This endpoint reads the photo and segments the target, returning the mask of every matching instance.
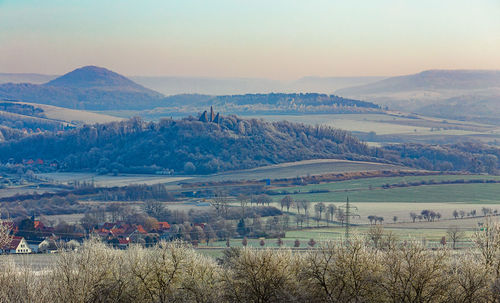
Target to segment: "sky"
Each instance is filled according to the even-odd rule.
[[[125,75],[228,77],[287,79],[294,79],[306,76],[388,76],[414,73],[429,69],[500,69],[500,1],[496,0],[363,0],[157,0],[0,0],[0,72],[62,74],[81,66],[94,65],[105,67]]]

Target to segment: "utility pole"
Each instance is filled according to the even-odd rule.
[[[345,209],[346,222],[345,227],[345,236],[346,242],[349,242],[350,232],[350,218],[353,217],[360,217],[358,214],[354,213],[351,212],[351,209],[354,209],[356,211],[359,209],[355,206],[351,206],[350,203],[348,196],[347,197],[346,204],[340,207]]]

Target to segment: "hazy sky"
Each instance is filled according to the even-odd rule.
[[[103,66],[126,75],[162,75],[228,77],[260,77],[280,79],[291,79],[309,75],[322,76],[387,75],[415,73],[427,69],[500,69],[500,0],[348,0],[246,0],[136,0],[0,0],[0,72],[30,72],[60,74],[84,65]]]

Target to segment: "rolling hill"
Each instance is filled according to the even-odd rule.
[[[15,139],[31,134],[48,131],[58,131],[73,128],[79,125],[110,122],[124,120],[121,118],[79,110],[75,110],[48,105],[22,102],[0,101],[0,126],[2,126],[1,132],[0,141]]]
[[[325,111],[343,113],[379,110],[380,108],[372,103],[349,99],[333,95],[313,93],[268,93],[237,95],[226,95],[218,96],[194,94],[185,94],[166,97],[157,92],[140,85],[126,77],[104,68],[93,66],[84,66],[41,85],[26,83],[8,83],[0,85],[0,98],[16,101],[51,105],[74,109],[97,110],[150,110],[159,106],[168,110],[156,110],[161,114],[186,114],[197,112],[207,105],[215,105],[226,112],[241,113],[260,113],[321,112]],[[260,89],[263,83],[280,90],[288,91],[287,85],[299,85],[322,87],[339,83],[363,83],[373,78],[366,77],[356,78],[325,78],[307,77],[289,84],[278,85],[276,81],[257,79],[228,79],[222,80],[203,78],[198,79],[201,86],[211,86],[215,88],[221,83],[229,87],[236,87],[248,85],[247,88]],[[177,78],[139,77],[141,81],[158,84],[166,83],[181,90],[191,88],[197,92],[197,84],[187,78],[181,80]]]
[[[500,87],[500,71],[491,70],[428,70],[417,74],[393,77],[379,81],[363,85],[340,89],[336,92],[347,94],[373,94],[396,92],[400,92],[424,90],[458,90],[481,89],[486,89],[494,87]]]
[[[500,124],[500,71],[490,70],[429,70],[417,74],[390,78],[364,85],[340,89],[336,93],[352,98],[371,101],[382,105],[386,105],[394,109],[409,111],[445,118],[465,120],[472,120]]]
[[[304,114],[335,113],[339,114],[344,113],[374,113],[383,112],[379,105],[368,102],[345,98],[339,96],[315,93],[269,93],[265,94],[225,95],[220,96],[198,95],[177,95],[166,97],[162,107],[141,114],[149,119],[155,119],[167,116],[184,116],[189,114],[202,112],[208,106],[214,106],[219,111],[228,112],[240,115],[251,115],[260,114],[264,115],[275,114]]]
[[[21,163],[23,159],[36,158],[58,161],[66,170],[73,171],[83,170],[104,171],[117,170],[121,172],[154,172],[160,170],[172,170],[179,172],[203,174],[229,170],[250,168],[272,164],[322,158],[359,159],[370,159],[374,151],[346,132],[329,128],[307,126],[285,122],[272,123],[255,120],[243,120],[233,116],[223,118],[220,124],[199,122],[198,119],[164,120],[157,123],[147,123],[137,119],[107,124],[99,124],[86,126],[58,134],[48,133],[8,142],[0,146],[0,162],[13,158]]]
[[[207,174],[224,171],[246,169],[275,164],[314,159],[339,159],[389,163],[430,170],[463,170],[475,172],[495,172],[499,165],[500,149],[480,144],[435,145],[413,144],[394,145],[381,148],[371,148],[346,131],[324,126],[311,126],[287,122],[269,122],[253,119],[242,119],[235,116],[222,117],[218,123],[201,122],[192,117],[179,120],[165,119],[158,122],[145,122],[137,118],[125,121],[102,124],[88,125],[60,133],[49,132],[0,143],[0,162],[13,161],[21,164],[28,159],[43,159],[47,163],[57,162],[57,166],[66,171],[94,171],[100,173],[116,172],[131,173],[161,173]],[[43,167],[30,167],[30,169],[43,170]]]
[[[92,66],[87,66],[75,70],[62,76],[41,85],[25,83],[18,84],[8,83],[0,85],[0,98],[17,101],[45,104],[75,109],[97,110],[114,109],[138,109],[153,108],[162,104],[163,95],[133,82],[125,77],[104,68]]]

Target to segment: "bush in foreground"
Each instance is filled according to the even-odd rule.
[[[0,302],[219,302],[457,302],[498,302],[500,290],[500,229],[495,224],[487,223],[486,228],[476,234],[476,246],[473,250],[459,252],[445,249],[430,250],[418,242],[408,242],[397,244],[393,241],[385,241],[376,246],[367,239],[356,237],[348,243],[328,243],[304,251],[237,248],[226,249],[223,257],[217,260],[204,256],[182,242],[163,242],[150,249],[134,246],[127,250],[115,250],[95,240],[88,240],[78,252],[61,252],[56,264],[42,271],[16,266],[8,262],[0,262]]]

